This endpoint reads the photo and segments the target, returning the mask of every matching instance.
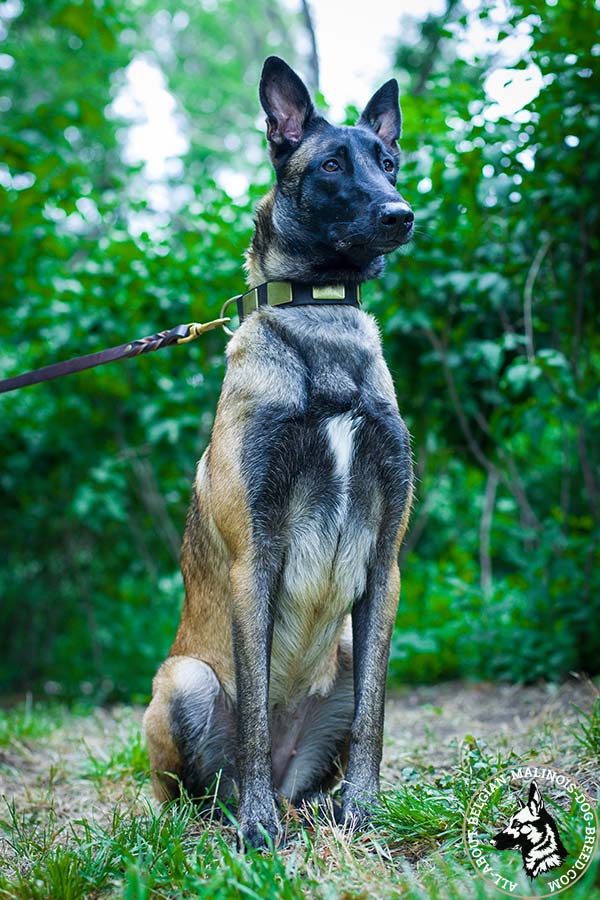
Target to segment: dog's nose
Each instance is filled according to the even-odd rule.
[[[380,210],[380,223],[383,228],[393,233],[407,233],[413,224],[414,220],[414,214],[406,202],[398,201],[393,201],[383,205]]]

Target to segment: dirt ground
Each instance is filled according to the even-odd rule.
[[[389,694],[386,713],[386,734],[382,775],[391,788],[404,768],[426,765],[436,770],[447,768],[460,762],[461,748],[466,739],[473,738],[491,753],[501,752],[505,756],[512,751],[527,761],[543,762],[568,769],[575,777],[578,773],[584,782],[597,781],[599,773],[596,767],[582,761],[572,732],[581,716],[576,707],[589,713],[598,689],[589,681],[574,678],[562,684],[544,684],[537,686],[505,685],[494,683],[449,683],[428,687],[408,688]]]
[[[434,775],[460,763],[462,749],[473,738],[489,752],[507,755],[511,750],[524,760],[550,764],[566,769],[594,794],[598,780],[597,765],[583,760],[572,734],[580,715],[574,707],[590,710],[597,690],[590,682],[573,679],[560,685],[522,686],[452,683],[428,687],[409,687],[389,693],[387,707],[382,787],[391,788],[418,772],[420,778]],[[0,793],[22,812],[36,808],[38,816],[52,807],[59,821],[74,820],[91,814],[100,821],[110,816],[115,801],[125,798],[121,792],[131,790],[131,779],[120,780],[116,770],[112,776],[109,761],[138,734],[143,708],[119,706],[106,709],[100,708],[85,716],[69,716],[44,738],[13,741],[0,750]],[[150,796],[147,783],[142,788],[142,796]]]

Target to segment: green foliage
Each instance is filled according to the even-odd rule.
[[[144,803],[136,816],[116,809],[108,827],[100,826],[91,819],[81,821],[65,843],[64,829],[57,826],[52,812],[44,826],[32,825],[16,813],[14,806],[9,806],[7,818],[0,823],[7,836],[7,845],[22,863],[11,871],[9,859],[0,865],[0,897],[18,896],[24,900],[39,900],[49,897],[83,900],[93,890],[98,891],[118,883],[123,898],[146,898],[152,896],[199,896],[209,898],[238,898],[241,894],[275,900],[295,900],[304,897],[303,888],[311,886],[310,881],[304,880],[276,854],[264,856],[257,852],[247,855],[239,854],[216,829],[199,834],[196,810],[190,801],[155,812],[150,803]]]
[[[505,758],[499,753],[492,755],[483,743],[479,743],[471,736],[467,736],[461,752],[461,764],[450,773],[440,774],[432,783],[421,780],[420,773],[414,770],[404,771],[405,783],[395,790],[384,793],[381,798],[381,805],[375,812],[375,824],[384,831],[387,840],[441,846],[446,850],[457,848],[461,841],[464,819],[468,804],[475,792],[484,781],[508,766],[519,762],[518,757],[512,752]]]
[[[597,387],[600,364],[598,329],[598,183],[600,176],[594,133],[600,114],[600,78],[594,62],[599,36],[597,12],[592,2],[549,4],[534,2],[513,5],[509,20],[500,25],[494,8],[484,4],[472,14],[452,2],[445,17],[423,25],[423,40],[399,49],[398,62],[409,75],[403,95],[405,127],[402,187],[415,206],[420,231],[410,252],[391,265],[381,285],[373,288],[371,306],[382,324],[401,405],[413,434],[420,484],[404,568],[403,595],[391,663],[396,677],[428,679],[464,674],[517,679],[556,678],[570,669],[597,671],[600,658],[598,559],[600,495],[597,478],[600,442]],[[515,116],[504,117],[484,95],[482,83],[517,34],[528,34],[531,44],[505,78],[517,77],[529,63],[539,66],[544,84],[538,96]],[[494,59],[483,54],[467,63],[459,41],[476,17],[491,37]]]
[[[553,6],[534,1],[515,5],[503,25],[486,2],[471,13],[453,1],[445,15],[405,29],[406,43],[397,48],[397,74],[403,82],[404,164],[401,188],[416,210],[419,233],[411,249],[391,260],[384,280],[367,288],[368,304],[381,324],[402,411],[412,431],[419,481],[417,504],[403,557],[403,593],[391,661],[392,678],[415,681],[464,676],[522,679],[555,678],[574,668],[597,672],[600,658],[598,559],[599,480],[598,183],[600,174],[594,139],[599,116],[598,21],[593,3],[564,0]],[[180,322],[211,318],[242,285],[242,256],[252,230],[252,209],[270,177],[257,120],[256,82],[262,58],[274,50],[299,63],[283,41],[301,44],[302,21],[270,0],[216,4],[59,0],[0,11],[7,34],[1,49],[15,64],[3,71],[0,218],[2,248],[0,377],[122,342]],[[32,687],[97,699],[147,696],[152,674],[173,638],[182,596],[178,549],[195,462],[208,440],[223,371],[223,336],[212,332],[195,345],[103,368],[1,398],[0,441],[3,449],[0,592],[0,689]],[[126,128],[113,103],[133,59],[161,68],[189,146],[182,165],[172,160],[160,185],[122,158]],[[483,87],[486,74],[502,60],[502,43],[524,32],[532,40],[513,67],[538,64],[545,82],[537,98],[515,116],[499,116]],[[463,35],[474,18],[493,36],[493,52],[465,62]],[[222,188],[232,171],[252,185],[233,200]]]
[[[179,545],[195,463],[208,439],[223,373],[223,334],[209,334],[199,343],[162,358],[142,359],[92,372],[31,392],[3,397],[0,431],[5,460],[0,477],[3,558],[0,573],[1,688],[44,682],[48,690],[105,697],[147,695],[153,671],[172,640],[183,590],[178,568]],[[33,3],[12,22],[3,49],[16,60],[5,85],[10,105],[1,138],[5,190],[0,194],[1,228],[12,240],[3,242],[0,337],[5,351],[0,366],[1,375],[123,342],[181,322],[215,317],[224,299],[240,291],[242,254],[249,241],[256,190],[235,205],[206,168],[190,159],[185,200],[169,228],[147,199],[140,199],[135,172],[121,160],[118,123],[106,110],[124,81],[124,65],[148,47],[156,28],[156,9],[141,3],[135,22],[128,3],[86,5],[64,2],[51,6]],[[224,86],[216,80],[203,85],[213,112],[225,107],[249,127],[247,97],[256,90],[236,74],[241,58]],[[269,3],[246,3],[243,16],[252,18],[256,72],[270,45],[257,39],[269,14]],[[199,52],[194,30],[187,37],[190,66],[211,65],[212,43]],[[214,42],[229,28],[228,19],[193,7],[193,16],[210,20]],[[226,92],[236,80],[240,88],[234,105]],[[194,103],[190,83],[180,101]]]

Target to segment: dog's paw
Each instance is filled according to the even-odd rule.
[[[253,805],[240,809],[238,819],[239,824],[238,841],[239,848],[244,851],[251,849],[272,849],[277,846],[281,838],[282,832],[280,819],[274,801],[270,804],[262,804],[258,807]]]
[[[377,801],[375,793],[371,792],[352,793],[346,792],[343,800],[339,822],[348,836],[353,834],[368,824]]]

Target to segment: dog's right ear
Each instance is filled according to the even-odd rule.
[[[272,152],[276,156],[293,149],[301,142],[309,121],[314,114],[314,108],[307,89],[303,82],[285,61],[275,56],[267,57],[264,64],[259,89],[260,101],[267,117],[267,138],[271,144]]]

